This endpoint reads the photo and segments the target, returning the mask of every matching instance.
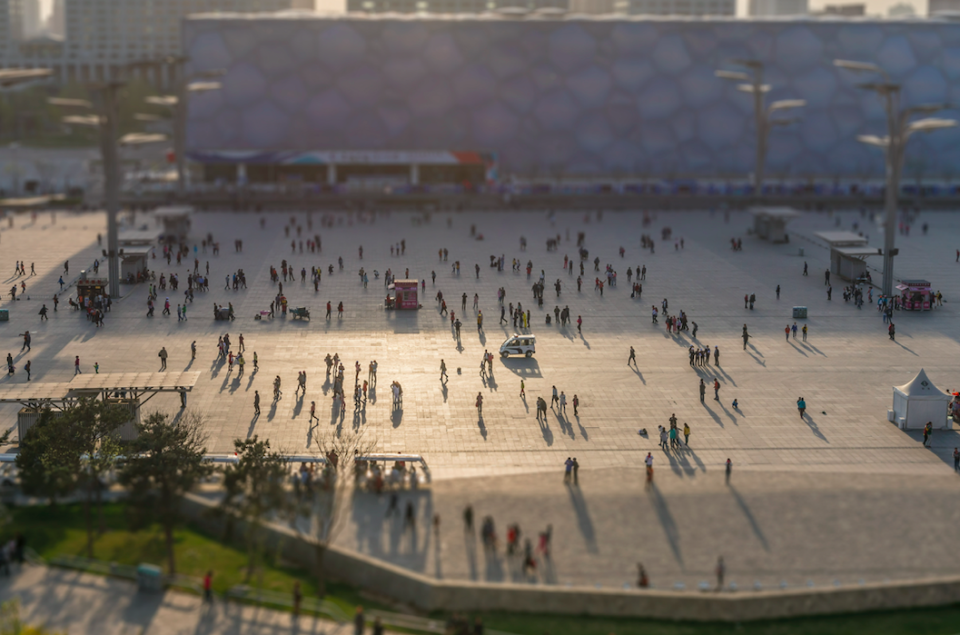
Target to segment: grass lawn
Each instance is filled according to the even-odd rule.
[[[522,635],[723,635],[727,633],[743,635],[950,635],[960,632],[960,606],[741,624],[709,624],[572,616],[501,614],[482,614],[486,627]],[[0,539],[7,540],[18,530],[28,537],[27,544],[45,558],[61,554],[86,556],[86,536],[82,506],[69,504],[53,510],[44,506],[11,509],[12,521],[0,534]],[[208,569],[214,571],[214,588],[219,593],[245,581],[246,554],[188,525],[175,533],[178,572],[200,578]],[[144,562],[166,565],[163,539],[158,527],[150,527],[138,532],[129,532],[122,504],[104,505],[104,518],[108,531],[95,540],[96,559],[134,565]],[[263,588],[281,592],[290,592],[296,579],[300,581],[304,595],[316,593],[316,584],[307,571],[275,560],[263,569]],[[392,610],[362,597],[357,588],[331,582],[328,586],[328,598],[337,602],[350,614],[357,603],[375,609]]]

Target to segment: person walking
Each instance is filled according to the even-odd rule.
[[[520,392],[519,396],[522,398],[525,398],[525,384],[524,379],[521,379]]]
[[[255,391],[254,400],[254,404],[255,416],[259,416],[261,414],[260,409],[260,396],[258,391]]]
[[[363,635],[365,627],[365,620],[363,608],[362,606],[357,606],[356,609],[354,619],[354,635]]]
[[[567,399],[564,392],[561,391],[559,399],[559,411],[566,415],[566,407]]]
[[[648,453],[644,460],[645,466],[646,479],[645,484],[646,489],[650,489],[653,484],[653,460],[652,453],[648,452]]]
[[[80,369],[80,360],[79,356],[76,356],[75,359],[74,363],[75,369],[75,375],[80,374],[82,374],[82,371]]]
[[[785,328],[785,338],[789,343],[790,327],[788,324]]]
[[[32,364],[30,360],[28,360],[25,364],[24,369],[26,373],[28,382],[31,381],[31,372]]]
[[[891,341],[895,341],[895,331],[896,333],[895,325],[891,322],[888,327],[888,332],[889,338]]]
[[[631,346],[627,364],[629,366],[632,362],[636,367],[636,355],[635,350],[633,346]]]
[[[160,371],[166,371],[166,366],[168,355],[167,351],[163,346],[158,354],[161,360],[161,366]]]
[[[802,327],[802,341],[805,342],[807,341],[808,327],[806,324]]]
[[[476,409],[477,407],[479,417],[482,418],[482,411],[483,397],[481,392],[478,392],[476,400]]]
[[[572,474],[573,462],[571,457],[568,457],[564,463],[564,483],[571,483]]]
[[[745,351],[750,337],[748,331],[747,326],[748,325],[744,324],[742,329],[743,349]]]
[[[478,332],[481,332],[482,330],[483,316],[482,311],[478,311],[477,318],[477,324]]]
[[[725,465],[725,484],[729,485],[732,472],[732,459],[728,458]]]
[[[955,447],[953,454],[954,466],[955,472],[960,472],[960,449]]]
[[[929,447],[928,443],[931,436],[932,436],[933,426],[932,422],[928,421],[925,425],[923,429],[923,447]]]
[[[699,390],[700,400],[703,404],[705,400],[705,392],[706,388],[705,383],[703,378],[700,378]]]
[[[578,478],[579,464],[576,458],[577,457],[573,457],[572,462],[572,466],[573,484],[578,487]]]
[[[719,402],[719,395],[720,385],[719,381],[715,377],[713,388],[715,392],[715,400]]]
[[[718,592],[722,590],[724,582],[725,572],[725,564],[722,555],[718,560],[717,564],[715,568],[715,572],[717,581],[717,585],[716,589]]]
[[[806,405],[804,398],[801,396],[797,401],[797,406],[799,413],[800,418],[803,419],[805,413]]]
[[[292,596],[293,604],[292,611],[294,619],[298,618],[300,613],[300,609],[302,600],[302,594],[299,581],[295,581],[293,587]]]
[[[578,314],[577,323],[578,333],[582,334],[582,317]]]
[[[574,416],[578,418],[578,413],[579,401],[578,396],[575,394],[572,400],[572,403],[574,411]]]
[[[213,571],[208,570],[203,579],[203,602],[205,603],[212,604],[213,600],[212,583]]]
[[[441,359],[440,370],[440,379],[442,383],[445,378],[447,378],[448,380],[447,368],[443,359]]]
[[[683,428],[684,442],[685,446],[689,447],[689,439],[691,432],[689,425],[685,421]]]

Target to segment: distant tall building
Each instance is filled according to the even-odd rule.
[[[939,13],[944,12],[952,14],[955,14],[960,11],[960,0],[928,0],[928,16],[932,17]]]
[[[24,38],[24,15],[23,0],[0,0],[0,51],[15,49]]]
[[[736,12],[736,0],[615,0],[616,13],[631,15],[697,16],[734,16]]]
[[[214,12],[273,12],[292,8],[296,0],[64,0],[64,51],[60,74],[81,81],[106,79],[112,76],[116,67],[136,61],[156,59],[181,54],[180,33],[182,18],[192,14]],[[169,79],[168,75],[162,75],[161,81]]]
[[[615,13],[615,4],[614,0],[570,0],[570,12],[574,14],[588,14],[603,15]]]
[[[849,17],[857,17],[866,15],[865,4],[843,4],[839,5],[826,5],[820,15],[844,16]]]
[[[40,0],[20,0],[22,5],[23,15],[23,36],[25,40],[39,36],[44,29],[44,26],[41,19],[41,13]]]
[[[808,0],[749,0],[749,15],[753,17],[776,16],[807,15],[808,11]]]
[[[65,13],[64,0],[53,0],[52,9],[47,21],[47,32],[51,37],[63,39],[65,35]]]
[[[358,13],[391,13],[458,14],[477,14],[507,10],[534,12],[545,9],[557,9],[565,12],[569,10],[571,0],[347,0],[347,11]]]

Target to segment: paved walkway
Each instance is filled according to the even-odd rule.
[[[352,627],[306,616],[294,620],[292,614],[225,602],[217,602],[212,607],[204,606],[198,596],[170,591],[160,594],[138,593],[134,584],[127,581],[41,566],[27,566],[9,578],[0,578],[0,600],[5,601],[17,596],[21,604],[21,617],[27,624],[44,624],[57,631],[103,635],[276,635],[280,633],[343,634],[352,633]]]
[[[24,360],[33,359],[34,381],[69,381],[74,355],[80,355],[84,372],[154,371],[159,367],[158,350],[167,347],[170,368],[202,371],[189,405],[204,413],[211,452],[230,452],[234,438],[259,434],[290,453],[314,452],[317,437],[358,429],[381,450],[422,453],[433,467],[434,487],[421,498],[419,543],[407,549],[382,520],[386,502],[360,505],[354,527],[341,534],[343,543],[442,577],[507,578],[507,564],[484,563],[464,546],[458,519],[465,501],[475,501],[478,520],[492,513],[503,537],[506,522],[518,521],[527,533],[554,523],[556,582],[618,584],[631,580],[636,560],[646,563],[656,584],[705,578],[722,552],[733,572],[770,583],[804,584],[809,575],[817,584],[955,570],[957,563],[940,546],[956,525],[957,485],[949,455],[960,442],[954,431],[936,431],[931,449],[921,447],[918,433],[904,433],[886,421],[893,386],[908,382],[922,366],[941,389],[956,389],[956,360],[960,354],[960,279],[954,270],[960,215],[924,212],[909,237],[898,237],[898,276],[929,279],[947,302],[931,314],[897,314],[897,342],[890,342],[878,312],[843,302],[840,282],[827,302],[823,280],[829,252],[812,242],[813,232],[858,224],[875,247],[883,240],[879,230],[856,212],[805,215],[791,224],[791,244],[772,245],[748,236],[749,215],[688,212],[655,215],[646,228],[639,213],[610,213],[586,223],[582,213],[560,213],[553,223],[542,213],[435,214],[429,224],[414,225],[410,214],[377,215],[374,225],[343,216],[335,228],[307,227],[304,213],[296,216],[307,235],[322,234],[322,254],[292,253],[283,229],[290,214],[268,214],[264,231],[256,214],[204,213],[194,219],[197,239],[210,230],[222,244],[220,256],[200,253],[201,267],[210,260],[211,292],[198,295],[185,323],[166,317],[145,318],[146,288],[129,291],[98,330],[64,305],[48,322],[38,322],[39,298],[50,299],[66,256],[73,273],[96,256],[102,215],[41,215],[34,225],[19,216],[13,229],[0,228],[0,272],[13,272],[14,260],[36,261],[38,274],[27,283],[30,300],[9,303],[7,290],[15,278],[0,280],[12,321],[0,325],[0,338],[17,358],[18,373],[0,383],[22,382]],[[477,371],[484,349],[495,351],[512,327],[500,326],[496,290],[531,309],[538,342],[534,359],[495,360],[492,378],[481,379]],[[364,408],[334,415],[322,358],[339,351],[349,378],[354,361],[378,360],[380,388]],[[310,306],[313,320],[252,320],[275,296],[267,272],[284,258],[299,268],[324,267],[320,293],[299,281],[283,285],[291,306]],[[590,262],[581,294],[562,266],[564,254],[576,255],[576,232],[585,231],[588,250],[620,271],[620,286],[595,293]],[[388,269],[428,281],[421,312],[383,312],[382,274]],[[259,354],[261,370],[241,378],[216,359],[216,339],[226,330]],[[691,452],[667,454],[636,430],[666,424],[671,412],[692,427]],[[698,338],[668,335],[650,323],[650,306],[666,298],[672,314],[683,308],[699,326]],[[555,387],[581,399],[579,417],[550,410],[545,424],[535,421],[535,400]],[[460,294],[469,294],[460,347],[433,299],[439,289],[460,317]],[[530,302],[533,279],[509,269],[513,257],[546,273],[544,311]],[[691,343],[721,346],[720,367],[690,368],[685,350]],[[584,319],[584,332],[544,325],[543,312],[564,304]],[[809,306],[808,342],[782,339],[794,305]],[[565,457],[579,458],[583,490],[567,490],[558,481]],[[637,468],[649,450],[657,457],[657,489],[644,493]],[[631,299],[625,267],[647,266],[643,300]],[[217,282],[238,268],[246,269],[250,289],[226,292]],[[231,301],[239,319],[228,325],[211,320],[211,304]],[[699,378],[721,381],[721,400],[698,401]],[[443,518],[438,559],[425,527],[434,510]],[[404,384],[404,408],[392,411],[387,388],[394,379]],[[308,372],[307,397],[299,402],[292,395],[297,370]],[[721,469],[728,456],[736,466],[735,488],[724,488]],[[19,355],[19,333],[28,328],[35,334],[31,355]],[[323,319],[325,302],[345,303],[345,318]],[[477,332],[471,305],[476,292],[485,317],[483,334]],[[286,396],[271,405],[270,382],[280,373]],[[364,289],[356,274],[361,266],[382,273]],[[508,268],[500,274],[486,265],[491,255],[505,254]],[[149,405],[177,412],[178,398],[159,396]],[[655,237],[656,254],[638,249],[641,233]],[[263,416],[253,417],[253,390],[263,395]],[[561,234],[560,251],[546,253],[544,240]],[[738,337],[745,322],[753,337],[746,351]],[[317,401],[321,422],[309,423],[309,401]],[[659,239],[668,225],[684,247]],[[405,239],[406,255],[390,256],[390,245]],[[438,381],[441,357],[451,372],[446,386]],[[625,365],[630,345],[637,349],[638,369]],[[809,417],[799,418],[794,403],[805,396]],[[729,237],[743,237],[743,252],[730,252]],[[151,262],[159,272],[187,271],[156,260]],[[0,415],[14,422],[17,406],[0,406]],[[743,309],[742,296],[756,293],[756,309]],[[485,397],[482,419],[473,406],[478,391]],[[564,288],[558,301],[550,284],[559,277]],[[188,346],[196,339],[199,358],[191,363]],[[231,249],[233,238],[244,238],[243,254]],[[450,249],[448,262],[437,262],[440,248]],[[449,271],[454,260],[462,261],[459,278]],[[526,402],[518,396],[520,380],[526,380]],[[528,251],[519,251],[520,234],[529,239]],[[470,238],[471,223],[485,239]]]

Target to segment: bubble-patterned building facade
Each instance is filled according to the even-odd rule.
[[[960,102],[960,24],[934,21],[776,20],[671,20],[612,18],[527,19],[364,16],[206,15],[185,19],[183,40],[191,71],[226,69],[222,90],[193,95],[189,104],[188,147],[193,152],[359,150],[495,152],[503,174],[601,175],[626,173],[679,178],[742,176],[752,171],[755,141],[751,97],[713,74],[737,58],[763,59],[770,99],[799,98],[807,100],[800,123],[771,132],[767,173],[771,177],[881,177],[882,154],[857,142],[856,135],[885,133],[885,115],[876,95],[855,88],[861,78],[831,65],[835,57],[876,62],[903,84],[904,104]],[[912,139],[906,157],[905,176],[951,176],[960,166],[960,131],[948,130]]]

